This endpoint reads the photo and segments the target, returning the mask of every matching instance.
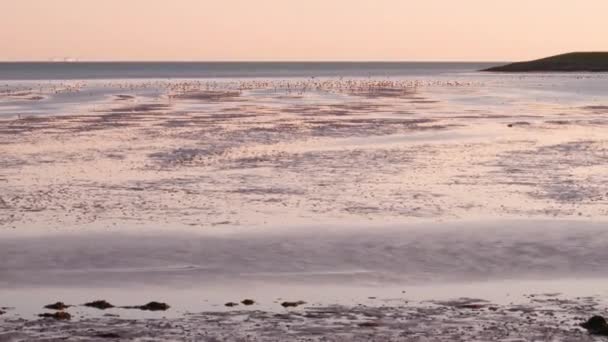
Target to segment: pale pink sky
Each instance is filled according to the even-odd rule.
[[[608,50],[608,0],[207,0],[0,0],[0,60],[46,60],[56,57],[73,57],[83,60],[478,60],[512,60],[527,59],[571,51]]]

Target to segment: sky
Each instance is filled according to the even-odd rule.
[[[189,61],[208,60],[252,60],[447,61],[507,61],[524,60],[572,51],[608,51],[608,0],[0,0],[0,61],[43,60],[68,57],[83,60],[169,60]]]

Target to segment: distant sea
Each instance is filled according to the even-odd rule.
[[[191,78],[273,78],[314,77],[372,77],[429,76],[443,74],[472,72],[502,63],[457,62],[1,62],[0,67],[0,80],[64,80],[87,79],[145,79],[174,78],[178,79]]]

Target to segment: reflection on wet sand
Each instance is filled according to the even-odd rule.
[[[347,288],[346,284],[363,283],[383,288],[390,284],[477,281],[532,277],[553,279],[568,276],[593,277],[605,271],[603,231],[590,224],[608,217],[608,141],[605,99],[567,96],[527,84],[527,91],[462,79],[452,80],[297,79],[198,81],[110,81],[13,84],[0,89],[0,226],[7,237],[2,242],[5,263],[0,265],[4,287],[36,286],[61,288],[129,281],[143,288],[152,283],[205,284],[216,290],[234,282],[242,286],[231,294],[245,292],[252,282],[306,284],[315,290],[322,281]],[[167,311],[166,321],[161,316],[129,317],[130,330],[124,330],[124,311],[98,318],[79,306],[73,297],[32,300],[33,309],[0,307],[3,318],[0,339],[33,339],[43,336],[60,337],[64,327],[80,338],[236,339],[260,338],[317,339],[331,333],[339,340],[426,340],[470,341],[473,337],[507,341],[519,338],[545,340],[557,335],[564,341],[584,341],[586,337],[573,325],[604,305],[598,298],[577,298],[584,291],[574,291],[570,297],[539,296],[519,304],[474,300],[420,302],[403,296],[397,302],[345,303],[339,295],[336,300],[316,297],[256,298],[251,311],[225,311],[224,303],[240,303],[246,296],[224,296],[218,307],[168,305],[185,311]],[[54,299],[71,304],[72,323],[28,320]],[[442,231],[450,221],[487,222],[499,222],[471,233],[465,229]],[[84,301],[107,299],[119,305],[132,305],[123,298],[101,298],[87,292]],[[181,238],[176,234],[185,231],[212,235]],[[403,223],[421,223],[415,231],[404,230]],[[356,235],[352,226],[363,226],[367,235]],[[220,237],[237,229],[239,238]],[[384,235],[386,224],[400,228]],[[145,237],[160,231],[169,236]],[[141,304],[159,298],[138,298]],[[105,240],[96,235],[101,232],[111,237]],[[552,219],[541,224],[530,219]],[[274,229],[289,230],[281,236]]]
[[[538,106],[538,110],[519,113],[515,104],[474,112],[470,106],[449,102],[454,90],[461,96],[479,91],[475,82],[453,81],[310,80],[298,81],[256,80],[215,82],[189,81],[180,82],[148,81],[125,83],[57,85],[41,90],[46,96],[63,88],[65,92],[113,94],[103,102],[92,101],[88,110],[0,120],[0,146],[2,150],[0,182],[4,212],[0,219],[3,227],[25,229],[91,224],[100,227],[120,226],[122,222],[170,222],[177,225],[203,227],[219,222],[247,225],[274,224],[279,216],[302,222],[374,220],[397,221],[407,218],[534,217],[605,217],[608,190],[601,167],[607,163],[605,125],[601,106]],[[377,137],[390,137],[391,143],[377,144]],[[411,139],[424,132],[429,137],[422,140]],[[24,90],[18,88],[5,94],[21,94]],[[464,138],[446,140],[446,133]]]

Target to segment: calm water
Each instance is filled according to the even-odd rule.
[[[374,77],[435,75],[439,74],[471,72],[496,65],[501,63],[451,62],[447,63],[415,62],[81,62],[77,63],[49,62],[17,62],[13,63],[0,63],[0,80],[59,80],[90,79],[158,78],[233,78],[270,77]]]

